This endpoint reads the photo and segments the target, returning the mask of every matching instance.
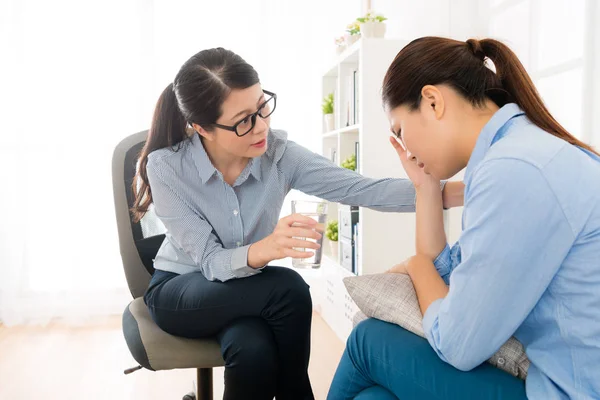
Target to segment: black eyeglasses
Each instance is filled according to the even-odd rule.
[[[215,123],[209,124],[220,128],[235,132],[238,137],[241,137],[249,133],[254,128],[256,121],[258,115],[263,119],[268,118],[274,111],[276,107],[276,101],[277,95],[264,89],[263,91],[266,95],[271,96],[266,101],[259,106],[256,112],[247,116],[232,126],[227,126]]]

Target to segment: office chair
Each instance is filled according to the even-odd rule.
[[[197,400],[213,400],[213,387],[212,368],[225,365],[216,339],[191,339],[170,335],[159,328],[153,321],[143,300],[143,296],[154,271],[153,261],[164,238],[165,229],[153,212],[149,211],[139,223],[134,223],[130,211],[134,201],[132,188],[138,156],[147,138],[148,130],[130,135],[119,143],[114,150],[112,162],[113,188],[115,208],[118,230],[120,252],[129,289],[134,299],[124,310],[122,322],[125,339],[133,358],[138,362],[139,366],[123,371],[127,374],[145,368],[153,371],[188,368],[197,368]],[[184,396],[183,400],[196,400],[194,393],[190,393]]]

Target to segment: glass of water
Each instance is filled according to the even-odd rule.
[[[327,202],[309,201],[298,201],[294,200],[292,203],[292,213],[298,213],[313,218],[323,229],[327,216]],[[295,250],[305,252],[314,252],[313,256],[306,258],[293,258],[292,263],[293,267],[300,268],[319,268],[321,263],[322,247],[318,249],[306,248],[295,248]],[[320,239],[316,240],[309,238],[299,238],[297,239],[312,241],[318,243],[321,247],[323,243],[323,236]],[[323,231],[319,233],[323,235]]]

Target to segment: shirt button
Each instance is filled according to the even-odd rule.
[[[505,364],[505,359],[500,357],[499,359],[498,357],[498,365],[502,365],[501,366]]]
[[[241,246],[241,242],[237,241],[239,242],[236,242],[236,244],[239,248]]]
[[[239,213],[239,211],[238,210],[234,210],[233,213],[236,217]]]

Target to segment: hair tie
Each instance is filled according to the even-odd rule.
[[[480,41],[477,39],[470,39],[466,41],[466,43],[468,48],[472,53],[473,55],[483,62],[484,61],[486,56],[482,48]]]

